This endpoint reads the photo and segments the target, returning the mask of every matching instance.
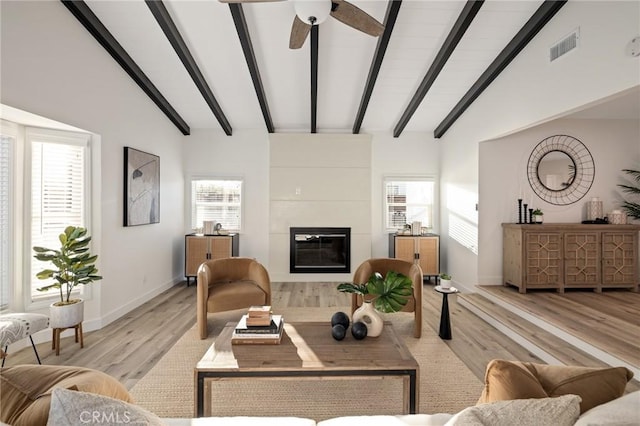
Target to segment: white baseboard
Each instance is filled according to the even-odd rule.
[[[130,301],[126,304],[98,318],[82,321],[83,333],[98,330],[118,319],[150,300],[184,280],[182,277],[175,277],[172,281],[154,289]],[[52,341],[52,329],[45,329],[32,335],[34,343],[38,344]],[[9,345],[7,353],[9,354],[31,346],[30,340],[26,338]],[[62,332],[61,337],[74,336],[74,329],[69,329]],[[34,363],[36,362],[34,354]]]

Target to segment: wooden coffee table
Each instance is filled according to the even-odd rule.
[[[195,416],[199,417],[211,415],[211,382],[222,379],[227,380],[241,379],[249,377],[258,380],[266,380],[299,378],[312,379],[372,377],[384,378],[390,376],[400,377],[403,381],[403,414],[414,414],[419,403],[419,366],[401,339],[395,332],[391,323],[386,321],[382,334],[378,337],[356,341],[349,333],[343,341],[337,341],[332,338],[330,324],[325,322],[295,322],[289,323],[285,322],[285,333],[279,345],[231,345],[231,336],[237,323],[227,323],[220,335],[195,367]]]

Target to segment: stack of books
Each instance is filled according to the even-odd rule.
[[[250,307],[248,314],[244,315],[238,323],[235,329],[231,340],[232,344],[279,344],[282,338],[284,321],[281,315],[272,315],[270,306]]]
[[[264,306],[251,306],[248,311],[246,321],[248,326],[266,326],[270,325],[272,319],[272,315],[271,306],[268,305]]]

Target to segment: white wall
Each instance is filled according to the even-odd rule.
[[[277,281],[349,281],[357,266],[371,256],[371,136],[346,134],[271,134],[270,139],[270,260],[269,264],[271,278]],[[351,229],[350,273],[317,274],[290,273],[290,227],[346,227]]]
[[[383,182],[385,177],[400,177],[415,176],[436,177],[436,186],[439,173],[439,155],[440,143],[430,135],[414,132],[404,132],[399,138],[393,138],[391,134],[379,132],[373,134],[372,147],[372,213],[372,257],[388,257],[388,234],[385,229],[384,218],[384,195]],[[439,223],[438,212],[435,211],[433,233],[439,233]]]
[[[244,179],[243,192],[243,228],[239,237],[239,256],[255,258],[267,267],[269,262],[269,141],[266,130],[234,130],[233,136],[226,136],[221,130],[192,130],[192,135],[184,138],[183,148],[185,179],[185,210],[184,214],[186,218],[184,232],[192,232],[190,221],[189,200],[190,189],[188,188],[191,177],[205,176],[214,177],[235,177]]]
[[[274,280],[291,279],[288,275],[288,251],[274,260],[270,251],[271,239],[270,230],[274,225],[268,206],[270,202],[269,149],[271,137],[299,137],[291,134],[269,135],[264,130],[236,131],[230,138],[220,131],[194,130],[190,136],[184,138],[185,195],[188,199],[188,177],[200,175],[232,177],[242,177],[245,181],[245,193],[244,228],[240,237],[240,256],[256,257],[269,268]],[[362,218],[370,227],[366,253],[374,257],[384,257],[388,255],[388,235],[384,229],[383,218],[383,177],[388,176],[438,176],[438,160],[440,143],[427,135],[408,132],[397,138],[385,133],[375,133],[371,135],[301,135],[322,140],[331,140],[337,137],[358,140],[364,138],[371,139],[370,166],[370,216]],[[333,281],[349,278],[340,274],[322,277],[316,274],[308,274],[306,278],[297,273],[295,280],[311,279],[316,281],[327,278]],[[287,271],[279,271],[273,261],[286,265]],[[190,226],[187,219],[184,232],[191,232]],[[185,202],[185,215],[188,219],[189,210]],[[438,232],[438,221],[436,217],[434,232]],[[340,156],[339,148],[336,157]]]
[[[513,135],[480,144],[480,212],[481,224],[479,242],[481,253],[494,253],[494,256],[483,256],[479,266],[478,282],[485,285],[502,284],[502,232],[501,223],[517,223],[517,199],[522,188],[524,199],[533,208],[540,208],[544,213],[544,221],[548,223],[579,223],[586,218],[586,204],[593,197],[599,197],[603,202],[605,213],[619,207],[622,195],[616,185],[623,181],[625,175],[620,171],[625,168],[636,169],[640,163],[640,120],[591,120],[559,119]],[[549,204],[535,195],[529,185],[526,174],[528,158],[535,146],[543,139],[556,134],[570,135],[581,141],[590,151],[595,163],[595,176],[593,184],[584,197],[575,203],[563,206]]]
[[[449,130],[440,141],[441,146],[442,232],[448,236],[444,243],[447,267],[458,285],[474,285],[479,283],[478,263],[490,262],[501,253],[480,251],[472,242],[473,234],[479,232],[471,209],[478,200],[479,184],[479,143],[542,123],[610,95],[627,90],[640,84],[640,59],[626,55],[625,49],[630,40],[640,33],[640,2],[583,2],[569,1]],[[580,27],[580,47],[550,64],[548,60],[548,48],[576,28]],[[464,223],[470,237],[466,244],[450,237],[453,230],[448,221],[451,206],[466,212]],[[506,163],[519,162],[521,153],[516,159],[501,153],[500,160]],[[502,183],[508,186],[518,177],[512,176]],[[493,189],[499,198],[501,190]],[[600,140],[597,144],[606,144],[607,140]],[[504,198],[514,198],[507,193]]]
[[[182,275],[183,186],[182,153],[183,136],[154,104],[60,2],[1,2],[1,103],[81,128],[99,135],[101,140],[99,186],[96,193],[101,194],[93,219],[94,250],[99,256],[99,270],[104,279],[93,285],[93,299],[86,304],[86,330],[99,327],[115,319],[177,282]],[[129,146],[161,156],[161,207],[159,224],[123,228],[123,146]]]

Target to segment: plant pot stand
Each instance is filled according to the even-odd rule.
[[[452,338],[450,318],[448,302],[448,294],[454,294],[460,292],[454,287],[444,288],[441,286],[436,286],[435,290],[443,295],[443,300],[442,304],[439,331],[439,337],[444,340],[451,340]]]
[[[75,329],[75,342],[80,343],[80,347],[83,348],[83,341],[82,322],[68,327],[58,328],[53,328],[52,349],[56,351],[56,356],[60,355],[59,354],[60,348],[60,336],[63,331],[67,329]]]

